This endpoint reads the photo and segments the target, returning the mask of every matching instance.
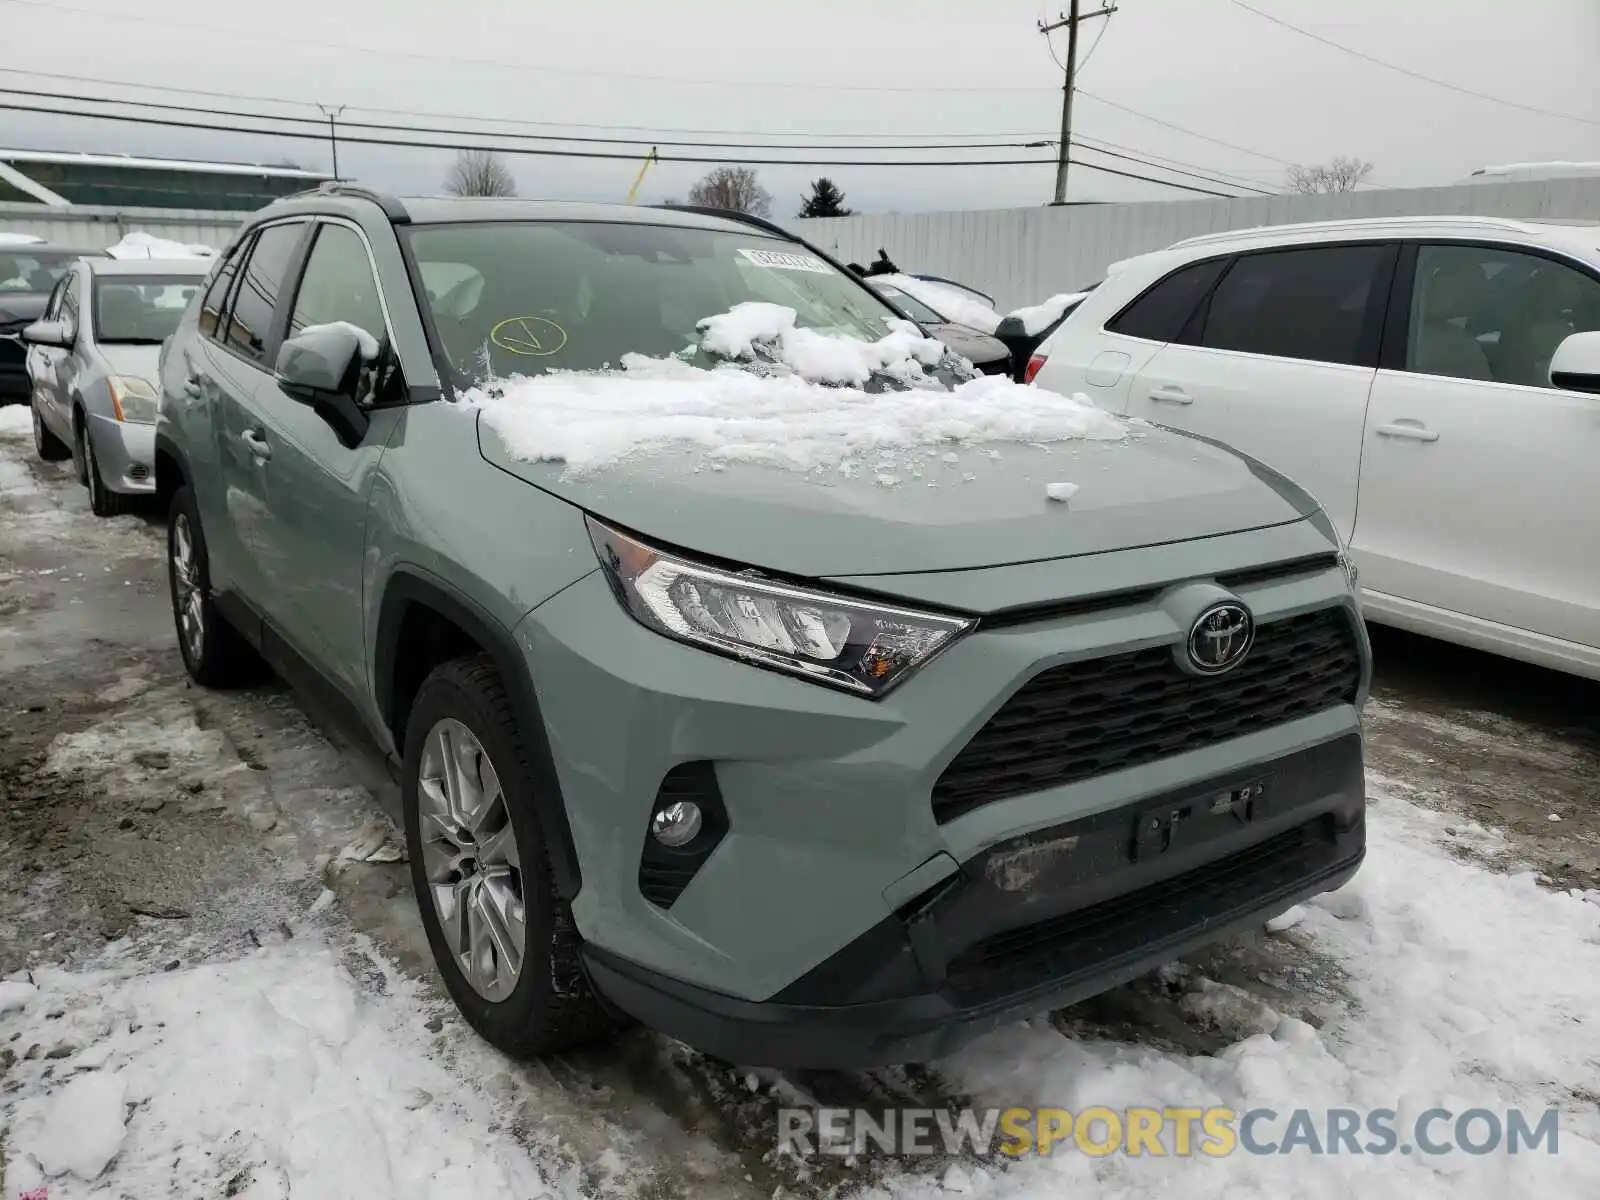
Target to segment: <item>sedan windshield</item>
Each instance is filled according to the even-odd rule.
[[[747,301],[770,302],[795,310],[797,326],[871,341],[884,337],[898,316],[863,285],[801,247],[754,231],[721,231],[635,223],[523,222],[519,223],[464,223],[414,227],[407,233],[438,336],[451,363],[467,381],[619,366],[625,353],[662,357],[691,351],[699,341],[698,322]]]
[[[96,277],[93,285],[95,341],[104,344],[128,343],[159,344],[175,331],[191,297],[199,285],[199,276],[116,275]]]
[[[0,249],[0,293],[48,293],[82,253],[72,251],[45,251],[33,249]]]

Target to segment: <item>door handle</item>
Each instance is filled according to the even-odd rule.
[[[263,462],[269,460],[272,452],[270,446],[260,431],[253,429],[247,429],[240,434],[241,440],[255,459]]]
[[[1174,385],[1164,385],[1151,391],[1149,395],[1151,400],[1157,402],[1189,405],[1193,403],[1193,398],[1181,388]]]
[[[1428,442],[1436,442],[1439,438],[1438,432],[1430,430],[1419,423],[1400,421],[1395,423],[1377,426],[1375,432],[1382,436]]]

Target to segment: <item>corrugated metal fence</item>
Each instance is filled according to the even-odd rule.
[[[220,248],[226,245],[247,213],[169,209],[128,209],[88,206],[62,208],[23,203],[0,203],[0,232],[32,234],[53,243],[86,249],[101,249],[119,242],[127,233],[137,231],[188,244],[201,244]]]
[[[1263,225],[1355,217],[1454,214],[1600,219],[1600,179],[1565,179],[1542,182],[1368,191],[1338,195],[1264,197],[1221,201],[1193,201],[832,218],[793,222],[801,234],[846,261],[869,263],[881,246],[905,270],[944,275],[992,293],[1003,311],[1094,282],[1112,262],[1198,234]],[[245,214],[195,210],[136,210],[90,207],[55,208],[11,203],[0,205],[0,231],[30,233],[66,245],[103,249],[135,229],[178,241],[224,246]]]
[[[845,261],[869,264],[881,246],[903,270],[940,275],[969,284],[993,295],[1002,311],[1096,282],[1110,263],[1200,234],[1265,225],[1345,218],[1414,215],[1482,215],[1600,219],[1600,179],[1566,179],[1543,182],[1366,191],[1339,195],[1279,196],[1217,201],[1191,201],[815,219],[793,222],[799,234]]]

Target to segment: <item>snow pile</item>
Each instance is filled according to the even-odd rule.
[[[1068,502],[1079,491],[1079,485],[1069,482],[1054,482],[1046,485],[1046,494],[1048,499],[1062,503]]]
[[[1600,1176],[1600,1024],[1593,1005],[1600,973],[1600,894],[1541,890],[1531,874],[1504,875],[1458,860],[1435,844],[1449,818],[1379,794],[1368,812],[1370,855],[1353,883],[1304,907],[1299,925],[1278,935],[1305,947],[1313,971],[1344,993],[1320,1014],[1321,1029],[1240,988],[1200,979],[1181,1003],[1192,1018],[1231,1030],[1239,1040],[1215,1056],[1185,1055],[1146,1044],[1065,1038],[1044,1019],[998,1031],[938,1065],[939,1070],[982,1105],[1109,1106],[1272,1108],[1280,1115],[1255,1130],[1259,1140],[1279,1142],[1294,1109],[1311,1109],[1319,1140],[1327,1144],[1326,1108],[1390,1108],[1402,1143],[1411,1142],[1415,1118],[1430,1108],[1524,1110],[1531,1128],[1549,1105],[1562,1108],[1559,1153],[1428,1154],[1249,1154],[1242,1147],[1226,1158],[1173,1156],[1170,1125],[1164,1134],[1167,1156],[1089,1158],[1073,1148],[994,1169],[980,1194],[1000,1200],[1055,1196],[1141,1200],[1293,1197],[1297,1200],[1505,1200],[1508,1196],[1590,1197]],[[929,1200],[939,1194],[937,1183],[909,1176],[893,1182],[895,1200]],[[1435,1138],[1455,1139],[1453,1119],[1432,1126]],[[1171,967],[1163,977],[1179,982],[1191,969]]]
[[[766,302],[742,302],[727,312],[700,321],[701,346],[706,352],[726,358],[768,360],[783,364],[805,379],[824,384],[863,385],[879,371],[906,382],[916,382],[923,377],[923,367],[937,366],[947,353],[941,342],[924,337],[913,323],[894,320],[890,334],[874,342],[797,327],[795,309]]]
[[[1007,314],[1007,318],[1019,320],[1028,336],[1037,336],[1061,319],[1067,308],[1082,300],[1088,293],[1080,292],[1058,294],[1039,304],[1018,309]]]
[[[376,361],[380,351],[378,339],[369,331],[353,323],[345,321],[338,321],[328,323],[306,326],[295,336],[301,336],[335,330],[341,330],[352,334],[357,340],[362,358],[368,362]]]
[[[754,302],[704,322],[704,349],[727,357],[767,352],[754,370],[728,364],[708,369],[676,360],[625,355],[621,369],[513,378],[467,394],[512,457],[526,461],[564,462],[572,473],[587,473],[643,454],[696,449],[715,462],[763,463],[801,471],[834,470],[851,475],[862,456],[964,443],[1046,443],[1079,439],[1114,441],[1130,436],[1130,426],[1080,394],[1070,398],[991,376],[975,377],[948,389],[921,368],[944,349],[905,324],[877,343],[795,329],[792,309]],[[845,375],[864,379],[874,368],[909,375],[920,386],[877,393],[829,383]]]
[[[44,239],[35,235],[12,232],[0,231],[0,246],[35,245],[44,243]]]
[[[50,1096],[43,1108],[42,1118],[32,1136],[32,1155],[47,1176],[56,1176],[70,1172],[86,1182],[96,1179],[121,1149],[125,1134],[124,1104],[127,1084],[119,1073],[92,1071],[75,1077]]]
[[[217,253],[213,248],[199,244],[185,244],[138,231],[127,233],[117,244],[105,250],[109,256],[119,259],[168,259],[211,258]]]
[[[980,301],[956,289],[908,275],[891,274],[872,277],[872,282],[886,284],[902,291],[925,304],[947,320],[992,335],[1001,320],[1000,314]]]
[[[12,405],[0,406],[0,437],[10,437],[14,438],[31,437],[32,431],[32,417],[30,405]]]
[[[18,1058],[9,1074],[16,1087],[0,1104],[7,1197],[45,1186],[50,1196],[84,1194],[67,1187],[66,1173],[97,1182],[97,1194],[124,1196],[244,1196],[263,1200],[376,1197],[392,1200],[518,1200],[579,1194],[577,1176],[536,1163],[506,1128],[488,1093],[464,1089],[432,1056],[414,986],[381,963],[379,986],[361,988],[330,949],[311,940],[273,942],[243,959],[145,974],[134,967],[88,974],[38,970],[40,1001],[29,1006],[26,1022],[0,1024]],[[49,1060],[28,1048],[49,1047]]]

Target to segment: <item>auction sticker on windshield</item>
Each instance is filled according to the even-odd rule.
[[[739,248],[738,253],[753,264],[771,269],[802,271],[806,272],[832,274],[834,270],[820,259],[810,255],[796,253],[744,248]]]

